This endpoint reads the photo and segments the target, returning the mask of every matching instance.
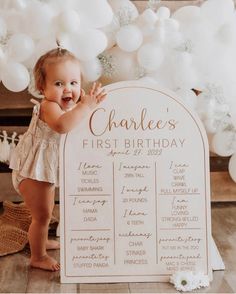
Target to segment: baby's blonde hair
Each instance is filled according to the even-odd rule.
[[[75,55],[74,55],[69,51],[67,49],[63,49],[59,47],[58,48],[50,50],[39,58],[34,67],[33,74],[34,72],[35,85],[36,89],[40,91],[44,89],[46,81],[46,65],[47,65],[51,62],[57,62],[69,60],[73,60],[78,61],[78,60]]]

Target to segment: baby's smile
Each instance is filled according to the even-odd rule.
[[[62,100],[66,102],[68,102],[73,98],[71,97],[62,97]]]
[[[68,95],[69,96],[63,96],[62,99],[62,109],[66,110],[66,111],[72,108],[74,105],[75,104],[72,96]]]

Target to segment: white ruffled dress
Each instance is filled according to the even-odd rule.
[[[10,159],[10,163],[9,167],[15,171],[17,171],[18,175],[23,178],[30,178],[35,180],[48,182],[56,185],[57,187],[59,184],[59,152],[60,134],[51,129],[46,123],[39,118],[40,110],[40,103],[35,100],[31,102],[37,103],[36,104],[33,109],[33,113],[31,121],[28,130],[24,133],[12,154]]]

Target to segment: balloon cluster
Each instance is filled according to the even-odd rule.
[[[56,40],[59,40],[62,46],[70,50],[80,59],[86,70],[88,64],[94,64],[95,58],[107,48],[107,39],[106,34],[100,29],[111,23],[113,16],[112,8],[106,0],[70,0],[66,1],[60,0],[48,0],[43,1],[35,0],[1,0],[0,17],[0,79],[5,87],[11,91],[17,92],[23,90],[29,85],[31,77],[30,73],[37,59],[48,50],[56,47]],[[101,66],[97,60],[95,74],[91,79],[97,79],[101,73]],[[99,75],[97,72],[99,67]]]
[[[38,57],[56,46],[56,38],[60,41],[61,45],[74,53],[80,60],[85,83],[100,79],[104,84],[124,80],[143,79],[175,91],[185,104],[197,111],[205,126],[209,139],[211,151],[221,156],[231,156],[229,164],[229,172],[233,180],[236,181],[236,53],[236,14],[233,0],[205,0],[201,6],[185,6],[180,8],[173,13],[166,7],[150,6],[140,14],[134,4],[129,0],[18,0],[1,0],[0,19],[0,79],[6,88],[16,92],[28,88],[33,95],[38,96],[32,85],[31,71]]]

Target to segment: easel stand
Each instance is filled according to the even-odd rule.
[[[214,240],[212,236],[211,243],[212,243],[211,246],[212,248],[211,253],[212,269],[214,271],[221,270],[225,270],[225,266],[221,256],[216,245]]]

